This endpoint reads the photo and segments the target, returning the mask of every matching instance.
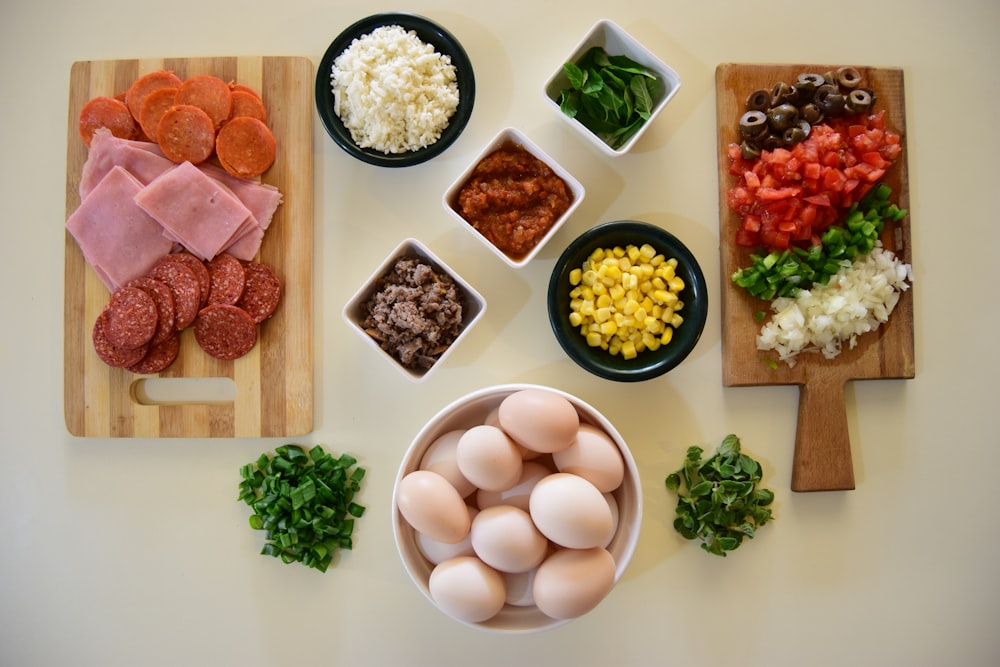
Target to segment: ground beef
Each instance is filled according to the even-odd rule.
[[[365,318],[361,325],[379,344],[388,353],[409,369],[429,369],[457,337],[462,330],[463,296],[460,288],[448,275],[436,272],[430,264],[418,258],[400,258],[395,263],[389,273],[378,281],[375,292],[364,305]]]

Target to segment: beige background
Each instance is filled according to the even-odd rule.
[[[340,28],[381,8],[364,2],[187,0],[151,3],[7,1],[0,8],[3,102],[0,106],[0,199],[5,205],[0,261],[5,325],[0,333],[0,665],[53,665],[987,665],[1000,663],[996,456],[997,436],[995,267],[997,254],[996,171],[1000,7],[993,0],[862,2],[669,3],[656,0],[473,3],[439,0],[404,7],[440,21],[464,42],[476,69],[478,89],[474,117],[461,139],[436,161],[408,170],[383,170],[354,162],[315,125],[315,431],[298,441],[353,453],[369,471],[359,500],[369,507],[349,552],[326,575],[257,555],[262,538],[245,524],[249,509],[235,501],[239,467],[286,440],[92,440],[71,438],[64,429],[62,401],[63,232],[68,80],[73,60],[247,54],[306,55],[316,63]],[[788,490],[797,401],[795,387],[725,389],[721,385],[719,311],[713,303],[704,337],[689,360],[666,377],[627,387],[592,378],[565,359],[548,330],[543,293],[554,258],[573,236],[601,221],[636,217],[678,233],[700,259],[715,294],[719,289],[714,70],[721,62],[813,62],[901,66],[905,74],[915,273],[916,379],[849,384],[846,398],[858,488],[852,492],[797,495]],[[630,443],[643,477],[645,512],[637,553],[619,586],[594,612],[557,631],[528,637],[500,637],[468,629],[439,614],[408,581],[393,546],[390,524],[392,480],[408,441],[438,409],[467,391],[505,382],[538,382],[572,392],[605,411]],[[341,320],[341,306],[386,254],[407,235],[419,238],[473,283],[490,302],[486,318],[433,378],[415,386],[377,357]],[[441,210],[441,195],[483,145],[505,126],[517,126],[585,183],[589,194],[577,214],[529,268],[511,271]],[[590,26],[599,18],[612,18],[681,73],[683,88],[630,155],[610,160],[586,144],[544,103],[541,86]],[[674,500],[662,485],[692,443],[711,447],[731,431],[764,463],[767,484],[777,492],[776,521],[728,559],[713,558],[679,537],[671,527]]]

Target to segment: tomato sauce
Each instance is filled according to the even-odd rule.
[[[520,145],[513,142],[507,142],[481,160],[459,192],[456,201],[452,204],[456,211],[480,233],[513,260],[521,259],[531,251],[572,204],[573,194],[563,179],[553,172],[551,168]]]

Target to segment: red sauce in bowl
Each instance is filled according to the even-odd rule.
[[[459,191],[456,200],[452,205],[459,214],[487,239],[508,256],[515,260],[521,259],[531,251],[572,204],[573,194],[564,180],[549,167],[522,146],[513,142],[507,142],[481,160]]]

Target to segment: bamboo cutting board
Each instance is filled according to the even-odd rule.
[[[820,354],[800,354],[793,369],[779,361],[777,368],[767,362],[777,354],[757,351],[755,340],[761,326],[754,318],[755,311],[769,311],[768,305],[732,284],[731,276],[738,268],[749,265],[750,249],[738,247],[733,240],[740,218],[726,205],[726,192],[737,180],[730,174],[726,146],[738,142],[738,120],[745,110],[746,97],[759,88],[770,89],[779,81],[793,83],[801,72],[824,73],[839,66],[792,64],[720,64],[716,70],[720,229],[723,386],[800,385],[800,394],[791,486],[794,491],[846,490],[856,488],[844,396],[845,384],[851,380],[890,378],[906,379],[915,377],[912,288],[904,292],[889,320],[878,331],[860,336],[856,347],[829,361]],[[901,134],[904,149],[897,163],[887,172],[884,182],[893,189],[892,199],[902,208],[909,209],[904,92],[902,70],[894,68],[858,67],[866,86],[877,92],[876,108],[887,111],[887,126]],[[887,223],[882,236],[883,245],[906,263],[911,263],[910,222],[909,215],[899,223]]]
[[[260,179],[279,188],[284,197],[264,238],[259,259],[273,267],[283,283],[283,296],[277,312],[259,326],[259,342],[247,356],[234,361],[219,361],[201,351],[190,329],[183,331],[179,358],[154,381],[174,386],[171,399],[150,401],[142,385],[147,377],[106,366],[95,355],[91,341],[92,325],[110,296],[69,233],[65,234],[64,378],[64,411],[68,430],[72,435],[92,437],[281,437],[308,434],[313,428],[312,260],[313,242],[312,63],[307,57],[241,56],[201,58],[164,58],[75,62],[71,67],[67,140],[66,217],[79,206],[78,180],[88,153],[77,132],[80,109],[91,97],[121,93],[140,75],[160,68],[174,71],[181,79],[198,74],[210,74],[251,87],[261,93],[278,149],[275,163]],[[235,391],[221,399],[203,397],[192,402],[183,396],[202,378],[227,378]]]

